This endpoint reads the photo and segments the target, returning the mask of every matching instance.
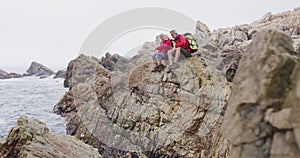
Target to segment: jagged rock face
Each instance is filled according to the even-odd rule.
[[[296,138],[299,137],[299,131],[297,131],[299,126],[299,113],[295,114],[299,106],[299,98],[297,97],[297,89],[299,89],[299,78],[298,74],[299,69],[295,73],[294,77],[291,77],[297,64],[291,55],[295,52],[292,46],[292,39],[286,35],[273,30],[264,30],[256,36],[252,43],[241,59],[240,64],[233,82],[233,88],[232,93],[228,101],[228,106],[226,110],[222,130],[225,137],[228,138],[233,146],[232,148],[231,157],[235,158],[240,157],[246,158],[259,157],[269,157],[273,158],[282,157],[300,157],[299,143]]]
[[[196,26],[196,34],[195,34],[199,47],[202,48],[207,49],[205,50],[216,51],[217,49],[217,47],[215,42],[211,37],[211,32],[209,28],[203,23],[199,21],[197,21]]]
[[[76,157],[80,158],[85,157],[97,158],[101,158],[101,157],[97,150],[70,136],[57,135],[49,133],[49,130],[44,123],[36,119],[31,120],[24,116],[23,116],[18,119],[17,126],[12,129],[9,134],[4,143],[0,147],[0,157],[40,157],[55,158]]]
[[[107,69],[111,71],[118,71],[116,70],[123,72],[128,72],[133,65],[131,65],[130,60],[117,54],[112,55],[109,53],[107,53],[106,56],[101,58],[101,64]]]
[[[226,46],[234,45],[245,41],[249,40],[248,33],[250,29],[251,28],[247,25],[239,25],[241,26],[237,26],[230,28],[218,29],[218,30],[213,32],[211,36],[217,45],[218,48],[222,48]]]
[[[212,31],[209,30],[206,25],[200,22],[197,22],[196,29],[196,36],[199,37],[198,43],[199,45],[197,56],[200,56],[205,59],[211,64],[216,66],[230,82],[234,76],[234,72],[237,69],[231,69],[231,63],[238,63],[239,57],[235,58],[232,58],[232,61],[228,66],[225,62],[224,55],[227,59],[227,54],[237,53],[243,54],[252,40],[256,35],[260,31],[267,28],[271,28],[279,30],[292,37],[293,41],[294,41],[293,45],[295,52],[298,50],[300,42],[300,6],[291,11],[280,13],[273,15],[270,12],[266,14],[260,19],[250,24],[237,25],[233,27],[222,28]],[[297,56],[297,53],[292,55]]]
[[[58,102],[54,107],[53,110],[53,112],[59,115],[62,115],[64,117],[70,114],[71,115],[76,109],[75,104],[73,104],[74,99],[73,94],[71,91],[69,91],[64,94],[64,95]]]
[[[270,12],[265,14],[262,18],[250,24],[250,26],[254,28],[258,31],[268,28],[277,29],[282,31],[288,35],[293,36],[295,36],[300,35],[300,7],[296,8],[292,11],[288,11],[281,13],[280,13],[273,15]]]
[[[95,65],[99,65],[100,62],[97,58],[93,57],[88,59],[90,60],[86,60],[88,57],[82,54],[79,57],[69,63],[67,69],[66,78],[64,82],[64,86],[72,88],[73,83],[74,84],[81,83],[91,76],[95,70]],[[76,78],[72,77],[75,76],[76,76]]]
[[[19,78],[23,76],[21,74],[13,73],[8,73],[5,71],[0,69],[0,79],[6,79],[15,78]]]
[[[82,139],[86,142],[99,148],[100,153],[105,157],[120,156],[124,156],[129,153],[141,156],[159,156],[198,157],[227,157],[230,150],[230,145],[226,139],[224,139],[220,132],[220,126],[222,122],[225,106],[225,102],[230,93],[230,85],[222,75],[211,66],[207,65],[199,59],[195,58],[190,58],[180,62],[180,68],[169,74],[165,72],[161,73],[151,73],[152,66],[151,61],[136,67],[128,73],[123,73],[119,71],[110,71],[106,69],[98,63],[94,63],[94,72],[90,71],[90,76],[73,85],[70,91],[74,97],[74,101],[69,101],[75,108],[69,118],[67,126],[67,130],[69,134],[74,134],[77,138]],[[82,74],[86,74],[77,69],[72,73],[72,80],[78,81],[77,75]],[[88,67],[92,65],[93,58],[84,57],[85,63],[90,63]],[[88,72],[89,70],[81,69],[81,71]],[[83,55],[78,58],[83,59]],[[140,56],[140,60],[145,59]]]
[[[55,74],[55,72],[54,72],[50,69],[41,64],[36,62],[32,62],[30,66],[26,71],[26,74],[23,75],[28,76],[34,76],[32,75],[39,76],[49,76]]]

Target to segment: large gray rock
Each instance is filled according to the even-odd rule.
[[[73,84],[79,83],[84,81],[92,75],[95,70],[95,66],[93,65],[98,65],[100,62],[97,58],[93,57],[90,58],[82,54],[75,59],[69,62],[67,69],[66,76],[66,78],[64,82],[64,87],[69,87],[71,88]],[[78,76],[75,78],[73,78],[73,76]]]
[[[28,69],[27,69],[25,74],[23,75],[26,76],[47,76],[54,75],[55,73],[55,72],[43,65],[34,61],[34,63],[33,61]]]
[[[64,78],[65,80],[66,76],[66,70],[58,70],[55,74],[54,78],[53,76],[54,80],[56,78]]]
[[[106,56],[101,58],[101,62],[100,63],[107,69],[111,71],[115,71],[128,72],[133,65],[131,64],[130,63],[130,59],[128,58],[123,57],[117,54],[112,55],[109,53],[108,53],[105,55]]]
[[[299,112],[294,116],[290,113],[294,113],[292,109],[299,107],[299,103],[294,93],[290,93],[291,88],[300,80],[297,78],[297,82],[291,79],[296,63],[292,56],[294,52],[292,45],[292,40],[289,36],[274,30],[265,30],[257,34],[257,35],[248,49],[242,57],[233,82],[233,89],[230,97],[228,101],[228,106],[226,110],[222,130],[225,137],[229,139],[233,146],[232,148],[231,157],[235,158],[240,157],[246,158],[259,157],[269,157],[273,158],[286,157],[300,157],[299,143],[298,146],[295,136],[299,135],[295,132],[299,126]],[[293,125],[291,120],[295,120],[295,125]]]
[[[196,34],[195,34],[199,47],[206,49],[206,50],[215,51],[217,50],[217,47],[215,42],[211,37],[211,32],[209,28],[203,23],[199,21],[197,21],[196,26]]]
[[[85,144],[81,141],[74,138],[74,137],[64,135],[57,135],[49,133],[49,130],[44,123],[36,119],[29,119],[23,116],[18,119],[17,124],[14,128],[12,128],[4,143],[0,145],[0,157],[28,157],[32,158],[36,157],[51,158],[63,158],[67,157],[80,158],[86,157],[97,158],[101,158],[101,156],[97,150]]]
[[[5,76],[9,74],[5,71],[1,69],[0,70],[0,76]]]
[[[119,71],[110,71],[104,68],[101,64],[93,62],[93,58],[85,57],[85,63],[95,63],[94,67],[94,71],[90,71],[90,65],[88,70],[82,69],[72,69],[72,80],[81,82],[72,82],[72,88],[56,108],[57,109],[70,109],[72,112],[65,110],[60,111],[60,113],[73,113],[68,115],[67,132],[98,148],[101,154],[105,157],[119,157],[129,154],[143,156],[158,156],[201,157],[210,157],[214,155],[218,157],[227,157],[230,151],[230,145],[228,141],[221,136],[220,129],[227,98],[230,92],[230,85],[222,75],[215,69],[199,59],[195,58],[191,58],[180,62],[180,68],[169,74],[165,72],[161,73],[151,73],[152,66],[151,62],[147,62],[130,70],[129,73],[123,73]],[[85,81],[81,75],[89,71],[90,77],[84,77]],[[145,60],[141,56],[138,60]],[[82,54],[79,58],[83,58]]]

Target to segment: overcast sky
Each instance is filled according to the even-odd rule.
[[[224,27],[230,27],[236,25],[253,22],[261,17],[269,11],[273,14],[294,9],[300,5],[300,0],[278,0],[274,1],[268,0],[211,0],[204,1],[194,0],[120,0],[99,1],[101,0],[0,0],[0,69],[10,72],[24,73],[32,61],[37,61],[47,66],[56,71],[56,70],[65,68],[70,60],[76,57],[82,44],[90,33],[100,24],[113,16],[122,12],[141,7],[157,7],[175,10],[192,18],[200,21],[206,24],[211,30]],[[129,50],[137,45],[118,45],[118,43],[125,43],[117,41],[111,45],[111,51],[116,52]],[[145,34],[146,38],[141,36],[133,32],[125,36],[141,41],[136,43],[142,44],[146,40],[154,40],[155,37]],[[156,33],[153,29],[151,33]]]

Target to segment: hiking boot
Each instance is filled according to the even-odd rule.
[[[170,65],[168,68],[167,73],[171,73],[174,69],[173,65]]]
[[[156,67],[158,67],[157,71],[160,72],[164,70],[166,66],[162,64],[161,64]]]
[[[173,64],[173,68],[176,69],[180,67],[178,63],[176,62],[174,63]]]
[[[158,66],[154,67],[154,69],[150,72],[157,72],[158,70]]]
[[[174,64],[173,62],[173,64],[169,66],[167,73],[169,73],[174,70],[174,69],[179,68],[179,64],[175,62]]]

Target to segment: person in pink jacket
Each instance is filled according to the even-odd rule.
[[[162,64],[162,60],[166,60],[168,59],[168,55],[167,53],[171,48],[172,50],[172,43],[168,35],[164,34],[160,34],[159,37],[161,41],[159,46],[156,49],[157,51],[152,57],[153,62],[154,66],[154,70],[153,68],[152,72],[161,72],[166,66]]]

